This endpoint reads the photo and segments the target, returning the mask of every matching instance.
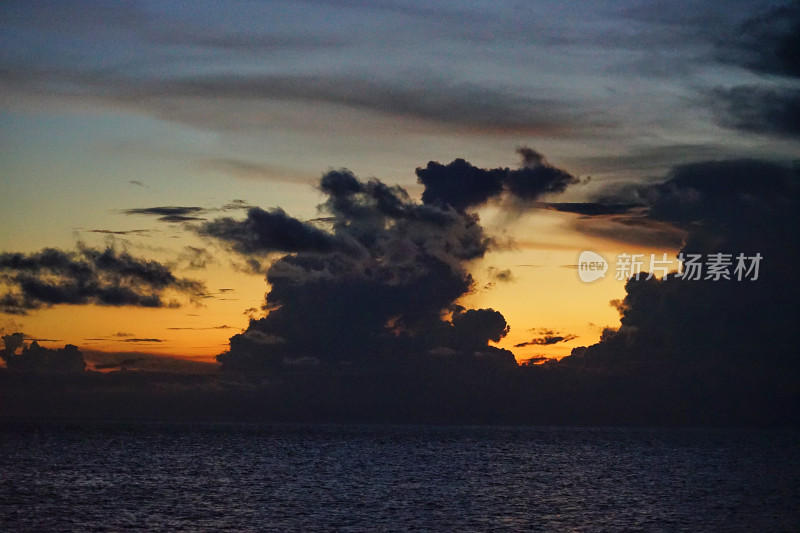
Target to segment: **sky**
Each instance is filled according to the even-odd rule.
[[[790,165],[800,151],[796,3],[743,1],[407,2],[314,2],[5,1],[0,10],[0,329],[53,348],[72,343],[84,351],[161,354],[212,362],[236,334],[243,354],[256,345],[274,347],[285,358],[322,357],[320,349],[359,351],[376,330],[421,339],[424,350],[470,349],[465,332],[487,330],[477,343],[511,351],[517,361],[568,356],[575,347],[596,344],[607,327],[618,328],[626,279],[613,279],[618,254],[666,255],[674,263],[688,236],[678,216],[653,216],[660,205],[641,191],[659,191],[658,184],[689,179],[677,169],[707,161],[758,159]],[[584,250],[600,253],[611,265],[606,277],[587,284],[575,268]],[[452,332],[439,332],[443,319]]]

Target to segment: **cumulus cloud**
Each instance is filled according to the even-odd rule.
[[[569,185],[578,183],[579,179],[563,169],[558,168],[549,163],[542,154],[528,147],[520,147],[517,151],[522,158],[522,168],[509,172],[506,184],[508,190],[512,196],[527,201],[534,200],[547,193],[562,193]]]
[[[498,342],[507,335],[510,329],[501,313],[492,309],[471,309],[454,313],[451,319],[454,338],[453,346],[460,349],[477,351],[485,349],[487,341]]]
[[[24,343],[25,335],[18,332],[2,336],[4,343],[4,349],[0,352],[0,356],[10,371],[19,372],[58,373],[78,373],[86,371],[86,364],[81,353],[75,345],[67,344],[62,348],[54,350],[41,347],[35,340],[26,346]]]
[[[73,305],[92,304],[116,306],[160,307],[178,305],[174,300],[163,300],[169,294],[181,295],[194,300],[201,297],[206,290],[200,281],[176,277],[169,268],[155,261],[136,258],[125,252],[119,252],[111,248],[100,250],[80,245],[77,251],[65,251],[49,248],[30,254],[4,252],[0,254],[0,284],[4,290],[0,303],[4,313],[21,314],[49,305]]]
[[[734,232],[742,238],[748,235],[753,239],[758,239],[757,232],[748,230],[757,227],[766,232],[784,234],[791,232],[773,220],[774,212],[787,213],[792,196],[786,192],[793,190],[798,168],[784,163],[754,159],[728,159],[697,162],[674,166],[660,181],[644,184],[631,183],[611,185],[600,190],[591,201],[583,203],[545,203],[540,205],[548,209],[581,214],[573,224],[580,232],[622,242],[679,248],[694,236],[699,235],[698,228],[724,227],[727,234]]]
[[[426,187],[421,199],[425,204],[436,205],[448,205],[459,211],[478,206],[504,193],[512,198],[524,201],[532,201],[547,193],[561,193],[570,185],[580,181],[575,176],[550,164],[541,154],[530,148],[522,147],[517,150],[522,159],[522,167],[515,170],[507,168],[484,169],[476,167],[462,159],[457,159],[446,165],[432,161],[424,168],[418,168],[416,172],[419,182]]]
[[[446,165],[432,161],[424,168],[418,168],[416,172],[419,182],[426,187],[422,197],[423,202],[430,204],[450,205],[456,209],[463,210],[469,207],[483,204],[491,198],[500,194],[509,170],[500,168],[494,169],[483,169],[475,167],[462,159],[457,159]]]
[[[448,354],[466,357],[482,357],[513,364],[512,353],[489,345],[502,339],[510,329],[501,313],[491,309],[465,310],[457,304],[458,299],[473,290],[473,280],[467,269],[470,261],[484,256],[492,241],[484,232],[477,216],[443,202],[415,202],[402,187],[387,185],[376,179],[362,180],[345,169],[327,172],[319,181],[319,190],[327,197],[319,207],[321,217],[316,221],[300,221],[279,210],[250,209],[245,219],[220,218],[200,225],[197,230],[200,234],[226,243],[245,258],[283,252],[266,270],[270,289],[265,302],[266,317],[252,320],[246,331],[231,338],[230,351],[218,357],[226,368],[278,367],[291,361],[360,362],[398,360],[413,354]],[[508,279],[511,272],[501,271],[497,277]]]
[[[705,263],[710,254],[730,254],[733,270],[738,254],[748,258],[761,256],[759,278],[740,280],[732,273],[729,279],[715,279],[702,271],[701,279],[690,281],[671,276],[666,279],[630,279],[626,285],[626,297],[616,305],[621,315],[621,327],[604,335],[603,339],[575,360],[608,362],[616,358],[677,359],[688,363],[723,358],[742,361],[758,355],[762,360],[797,365],[791,360],[800,345],[796,325],[800,319],[797,302],[800,297],[796,281],[796,252],[800,247],[800,218],[797,206],[800,201],[800,167],[753,159],[703,162],[675,167],[663,182],[641,189],[649,205],[648,216],[684,228],[686,236],[681,252],[684,259],[697,254]]]

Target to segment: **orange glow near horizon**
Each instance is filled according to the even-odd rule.
[[[597,343],[604,327],[619,327],[619,314],[609,303],[624,296],[624,282],[614,279],[614,259],[618,253],[666,254],[673,259],[677,250],[627,245],[581,234],[570,227],[575,215],[540,210],[513,221],[514,233],[508,236],[515,244],[500,250],[494,250],[469,266],[475,282],[473,292],[461,298],[458,303],[468,308],[492,308],[501,312],[512,329],[496,346],[513,351],[519,363],[534,358],[561,358],[569,354],[573,348]],[[262,275],[233,270],[221,260],[204,271],[187,271],[182,274],[190,277],[202,274],[210,295],[198,306],[187,304],[180,308],[123,308],[94,306],[59,306],[38,310],[0,325],[6,334],[15,329],[26,332],[43,346],[53,349],[71,343],[83,350],[111,354],[147,354],[213,363],[217,354],[227,351],[229,337],[246,329],[249,316],[260,316],[267,286]],[[606,278],[587,284],[579,280],[575,265],[582,250],[592,250],[604,256],[610,263]],[[481,214],[489,232],[502,233],[506,215],[491,207]],[[511,270],[512,281],[494,280],[490,272]],[[565,339],[549,344],[541,340],[547,335]]]

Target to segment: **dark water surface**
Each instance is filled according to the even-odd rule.
[[[277,426],[212,424],[63,422],[36,423],[0,422],[0,531],[621,531],[800,531],[800,433],[786,430],[438,427],[402,426]]]

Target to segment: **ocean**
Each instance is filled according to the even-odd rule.
[[[800,531],[800,432],[791,430],[510,427],[471,427],[348,425],[278,425],[154,422],[0,421],[0,531],[281,531],[695,531]]]

